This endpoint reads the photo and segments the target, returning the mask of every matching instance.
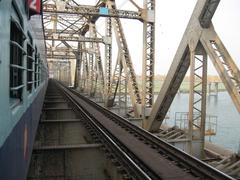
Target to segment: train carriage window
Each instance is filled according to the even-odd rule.
[[[40,58],[40,54],[38,54],[38,63],[37,70],[38,68],[37,73],[37,86],[41,85],[40,84],[40,71],[41,63]]]
[[[35,46],[35,62],[34,67],[35,65],[34,70],[34,87],[37,88],[38,76],[38,58],[37,49]]]
[[[28,16],[29,20],[30,18],[29,14],[29,10],[28,1],[24,0],[23,0],[25,7],[25,11]]]
[[[44,71],[43,70],[44,66],[41,60],[41,78],[40,82],[42,83],[44,78]]]
[[[28,92],[30,92],[31,94],[32,90],[34,81],[33,80],[33,74],[34,70],[33,67],[34,69],[33,63],[34,65],[34,60],[33,56],[34,48],[32,47],[33,41],[31,35],[28,33],[29,42],[27,44],[27,88]]]
[[[47,72],[46,68],[42,62],[41,71],[41,82],[43,82],[47,77]]]
[[[23,73],[25,69],[24,66],[23,61],[23,57],[26,53],[26,52],[23,47],[23,45],[25,38],[21,25],[17,23],[18,22],[12,20],[11,22],[10,39],[10,96],[11,104],[22,101],[22,94],[24,86],[23,79]]]
[[[39,81],[38,79],[39,86],[41,84],[42,70],[42,62],[40,58],[39,60]]]

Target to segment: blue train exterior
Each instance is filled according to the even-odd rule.
[[[29,18],[29,11],[27,3],[27,0],[0,0],[0,180],[19,180],[26,179],[27,172],[33,145],[35,135],[41,112],[44,97],[48,79],[47,64],[45,58],[45,45],[43,40],[42,23],[41,15],[35,15]]]

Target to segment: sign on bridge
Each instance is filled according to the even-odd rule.
[[[28,4],[30,16],[36,14],[40,14],[41,12],[41,0],[28,0]]]

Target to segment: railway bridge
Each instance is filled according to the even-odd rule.
[[[94,153],[96,149],[102,149],[101,153],[106,154],[107,160],[103,158],[96,166],[105,165],[107,175],[113,177],[115,170],[121,178],[150,179],[163,179],[183,177],[187,179],[204,177],[210,174],[212,179],[225,178],[220,172],[209,173],[212,169],[207,166],[199,168],[202,164],[197,160],[176,149],[157,138],[162,138],[189,154],[207,162],[232,176],[237,177],[239,172],[238,162],[239,158],[231,156],[225,157],[216,156],[206,151],[205,142],[205,135],[212,132],[212,129],[206,129],[207,72],[208,59],[211,60],[234,104],[237,110],[240,111],[240,71],[215,30],[212,19],[221,0],[198,0],[168,72],[156,100],[154,100],[154,81],[155,50],[156,29],[155,21],[156,7],[155,0],[144,0],[142,5],[133,0],[128,0],[133,8],[129,10],[124,10],[118,7],[118,2],[113,0],[99,1],[94,5],[83,5],[79,2],[74,0],[64,1],[56,1],[45,0],[43,4],[43,21],[49,71],[49,76],[55,80],[50,81],[43,109],[43,118],[40,124],[39,137],[40,147],[36,148],[36,158],[48,157],[48,153],[57,150],[61,155],[57,157],[65,161],[61,166],[63,174],[69,173],[68,167],[73,157],[80,158],[82,149],[91,149]],[[170,106],[189,68],[189,86],[189,111],[187,115],[187,129],[162,129],[162,124],[167,115]],[[142,22],[142,37],[143,41],[142,54],[142,70],[141,79],[137,78],[124,30],[123,19]],[[87,145],[82,145],[80,139],[76,138],[77,145],[60,143],[71,137],[71,131],[73,131],[73,135],[80,133]],[[74,130],[64,131],[65,127],[72,127],[76,124],[75,128],[82,123],[81,128]],[[44,145],[53,133],[54,143],[49,146]],[[143,129],[133,126],[120,116],[124,117],[133,122]],[[109,162],[115,164],[113,173],[107,166]],[[75,168],[72,173],[72,177],[77,176],[77,165],[73,164]],[[53,86],[58,93],[54,95]],[[48,123],[50,128],[59,130],[48,130]],[[77,152],[74,157],[72,149]],[[33,167],[38,166],[33,161]],[[40,166],[46,166],[41,161]],[[80,131],[83,127],[88,130]],[[91,161],[87,157],[84,161]],[[96,102],[89,101],[86,97]],[[201,168],[205,172],[199,172]],[[156,157],[159,156],[159,163]],[[101,21],[100,26],[97,21]],[[229,165],[224,164],[227,161]]]
[[[240,158],[239,154],[228,151],[206,141],[206,136],[216,134],[216,127],[208,125],[210,117],[207,113],[207,96],[213,91],[208,80],[208,64],[210,60],[219,76],[218,82],[214,83],[216,90],[214,96],[218,96],[218,83],[222,83],[239,114],[240,110],[240,73],[239,68],[230,54],[214,27],[212,20],[222,0],[196,0],[196,4],[166,76],[156,96],[155,86],[158,80],[155,79],[156,47],[157,32],[156,21],[156,0],[128,0],[124,1],[112,0],[98,0],[94,2],[79,0],[42,0],[20,2],[13,0],[9,3],[5,0],[0,0],[0,21],[4,12],[3,5],[12,9],[7,20],[2,21],[5,25],[10,18],[10,38],[9,63],[6,67],[10,70],[8,95],[11,99],[5,101],[10,103],[9,119],[19,118],[19,125],[13,124],[5,138],[1,135],[4,129],[0,128],[0,177],[8,179],[16,179],[16,174],[21,174],[20,179],[38,180],[43,179],[55,180],[76,179],[120,180],[197,179],[240,179]],[[189,80],[188,97],[189,111],[180,114],[184,119],[173,127],[167,126],[163,123],[168,117],[168,112],[187,74]],[[130,52],[128,35],[124,30],[127,25],[134,21],[140,22],[142,29],[133,30],[132,34],[138,34],[142,41],[141,52]],[[141,54],[141,75],[137,75],[137,68],[131,53]],[[8,152],[12,144],[18,141],[22,144],[14,148],[14,157]],[[11,162],[1,163],[7,159],[16,159],[16,163]],[[0,118],[7,119],[4,112],[0,110]],[[10,174],[10,166],[14,166],[14,174]],[[0,74],[3,67],[0,55]],[[29,20],[31,27],[27,24]],[[31,32],[35,34],[32,38]],[[129,7],[123,5],[127,3]],[[0,84],[2,79],[0,75]]]

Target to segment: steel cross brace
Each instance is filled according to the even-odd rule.
[[[127,76],[126,78],[128,83],[128,87],[131,100],[134,111],[135,117],[139,117],[140,115],[139,109],[141,105],[141,99],[139,90],[137,82],[136,77],[135,71],[133,67],[132,62],[130,55],[125,37],[123,32],[122,25],[119,19],[117,18],[113,18],[112,22],[116,36],[118,36],[116,38],[118,46],[119,51],[120,49],[121,61],[122,65],[124,70],[124,72]]]
[[[103,69],[102,62],[102,60],[100,52],[100,48],[99,43],[95,43],[97,42],[93,43],[93,45],[95,53],[96,62],[97,78],[97,87],[102,97],[103,100],[104,98],[104,89],[105,85]],[[97,34],[96,25],[94,24],[92,24],[93,36],[93,38],[97,38]]]
[[[234,103],[238,111],[240,112],[240,97],[239,93],[240,89],[240,82],[239,84],[240,75],[239,70],[220,39],[216,33],[212,24],[211,19],[220,1],[221,0],[198,0],[190,20],[184,34],[166,78],[151,112],[147,125],[147,130],[152,131],[157,131],[161,125],[173,100],[184,77],[189,67],[190,63],[190,53],[189,46],[196,47],[199,41],[200,41],[205,50],[210,57],[215,67]],[[209,12],[211,12],[211,16],[209,16]],[[204,18],[204,26],[202,23]]]
[[[78,6],[70,6],[66,5],[66,7],[62,9],[57,8],[57,6],[53,4],[44,4],[43,7],[43,11],[47,14],[53,13],[58,14],[76,14],[86,16],[94,16],[111,17],[122,18],[133,19],[142,20],[141,13],[139,12],[124,10],[110,9],[109,8],[107,13],[101,13],[100,8],[102,7],[90,6],[87,5],[83,6],[84,5]]]
[[[144,125],[145,127],[146,118],[150,115],[150,111],[151,111],[154,99],[154,75],[155,55],[155,4],[155,0],[144,0],[144,9],[146,16],[146,18],[143,22],[143,54],[142,75],[142,116],[144,119]]]
[[[73,36],[66,36],[59,34],[50,35],[46,34],[45,36],[45,40],[60,41],[68,41],[83,42],[95,42],[104,43],[104,40],[101,38],[94,38],[81,36],[77,35]]]

